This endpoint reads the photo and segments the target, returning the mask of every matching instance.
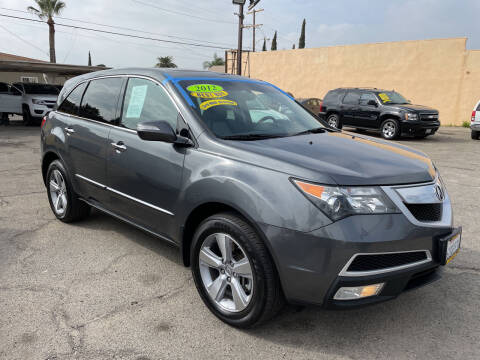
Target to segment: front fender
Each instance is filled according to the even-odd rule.
[[[331,223],[329,219],[304,196],[290,181],[290,175],[281,172],[226,158],[214,154],[193,150],[186,155],[184,170],[184,184],[178,204],[182,204],[177,210],[180,227],[184,224],[189,215],[194,209],[203,204],[213,202],[228,205],[256,222],[304,232],[308,232]]]

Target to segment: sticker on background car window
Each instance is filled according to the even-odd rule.
[[[145,99],[147,92],[148,85],[141,85],[139,86],[133,86],[132,88],[129,102],[126,115],[127,118],[133,118],[137,119],[140,118],[142,112]]]
[[[385,102],[390,102],[391,100],[387,94],[383,93],[379,93],[378,95],[384,103]]]
[[[215,100],[211,100],[205,101],[200,104],[200,109],[202,110],[206,110],[213,106],[226,105],[235,106],[239,105],[234,101],[225,99],[217,99]]]

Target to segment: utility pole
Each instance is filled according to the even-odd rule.
[[[242,51],[243,29],[244,9],[244,5],[246,1],[247,0],[232,0],[233,4],[235,4],[239,5],[239,12],[237,15],[239,16],[238,37],[237,58],[237,75],[241,75],[242,69]]]
[[[252,27],[253,31],[253,38],[252,51],[255,52],[255,48],[256,38],[255,36],[256,28],[261,26],[264,24],[256,24],[256,13],[264,11],[264,9],[257,9],[259,10],[254,10],[250,12],[247,13],[253,15],[253,24],[251,27]],[[250,26],[246,26],[246,27],[250,27]]]

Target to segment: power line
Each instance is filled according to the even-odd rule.
[[[185,42],[170,40],[161,39],[143,36],[131,34],[121,33],[110,31],[85,27],[81,26],[64,24],[56,22],[55,25],[66,27],[78,29],[103,33],[109,34],[140,39],[147,40],[176,44],[198,47],[212,48],[217,49],[228,50],[229,48],[219,46],[197,43]],[[10,18],[23,20],[40,23],[47,23],[46,21],[10,15],[4,14],[0,14],[0,16]]]
[[[64,17],[60,16],[55,16],[57,18],[69,21],[77,22],[81,22],[87,24],[99,26],[121,30],[124,30],[154,35],[162,36],[184,40],[195,41],[212,44],[219,45],[231,46],[230,44],[196,39],[185,37],[164,34],[152,32],[126,27],[113,25],[105,24],[78,19]],[[22,10],[3,7],[0,7],[0,9],[28,14],[32,14],[30,12]]]
[[[24,42],[34,48],[46,55],[49,56],[49,54],[47,53],[42,49],[38,47],[32,43],[24,39],[16,34],[12,32],[2,25],[0,23],[0,26],[2,29],[18,39]]]
[[[160,7],[156,5],[148,3],[138,0],[132,0],[133,2],[141,4],[145,6],[147,6],[155,8],[163,11],[166,12],[178,15],[187,16],[190,18],[194,18],[206,21],[214,22],[218,23],[235,24],[234,22],[231,22],[208,18],[193,15],[190,13],[186,13],[173,10]]]

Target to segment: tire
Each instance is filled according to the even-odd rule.
[[[380,129],[381,131],[382,137],[388,140],[392,140],[397,138],[399,135],[400,131],[400,127],[398,121],[394,119],[386,119],[382,124]]]
[[[22,109],[22,112],[23,122],[25,126],[31,126],[32,124],[32,119],[28,106],[24,106]]]
[[[340,121],[340,117],[338,114],[334,113],[329,115],[328,114],[327,120],[326,120],[329,125],[334,128],[341,129],[342,127],[342,125]]]
[[[90,206],[78,199],[77,195],[74,192],[68,175],[62,162],[58,160],[54,160],[48,167],[46,179],[47,192],[50,206],[55,216],[60,220],[66,223],[82,220],[88,216],[90,212]]]
[[[226,323],[239,328],[250,328],[258,325],[273,317],[284,306],[284,299],[279,280],[276,270],[267,248],[253,228],[244,220],[233,213],[219,213],[208,218],[200,224],[196,231],[192,242],[191,255],[192,274],[198,291],[203,301],[213,314]],[[227,250],[230,243],[232,251],[221,251],[219,244],[227,244],[222,248]],[[230,258],[229,253],[233,254]]]
[[[471,138],[475,140],[478,140],[480,136],[480,131],[476,131],[472,130],[471,133]]]

